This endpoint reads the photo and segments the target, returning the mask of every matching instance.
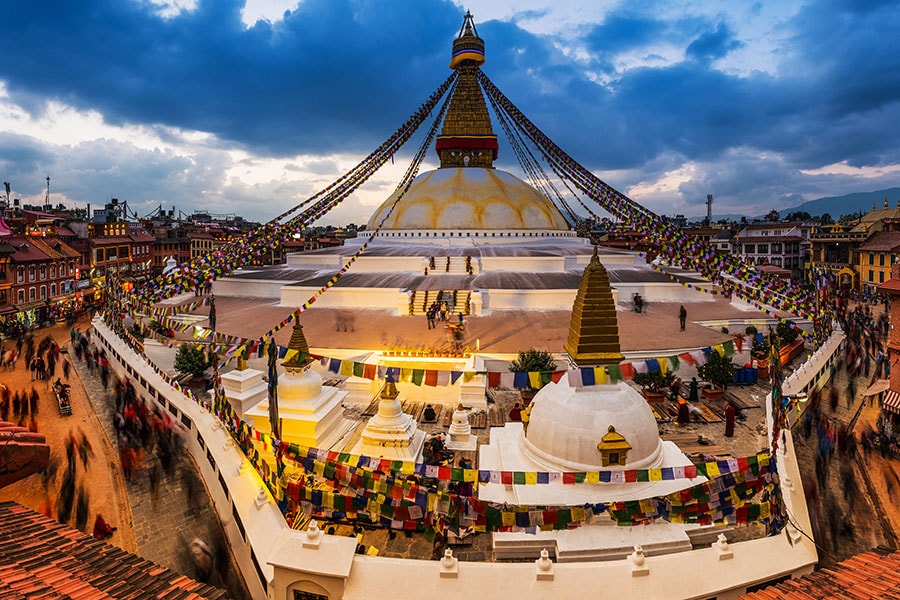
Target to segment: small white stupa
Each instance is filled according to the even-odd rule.
[[[456,451],[475,451],[477,444],[477,437],[471,433],[471,426],[469,422],[469,412],[465,410],[462,404],[459,404],[453,414],[451,424],[448,431],[448,439],[446,446],[448,449]]]
[[[267,399],[267,385],[263,378],[263,372],[259,370],[248,367],[246,358],[242,356],[238,358],[237,368],[221,376],[222,385],[226,398],[232,406],[239,418],[251,423],[249,416],[245,416],[248,410]]]
[[[332,386],[324,386],[320,375],[309,369],[313,360],[309,354],[309,348],[302,330],[302,326],[296,319],[288,349],[291,356],[282,363],[285,372],[278,377],[277,392],[277,410],[282,440],[308,447],[330,449],[342,435],[353,427],[354,423],[343,418],[342,400],[347,393]],[[254,428],[263,433],[271,434],[270,405],[268,398],[245,413],[252,421]]]
[[[545,386],[534,397],[527,430],[517,421],[490,430],[490,443],[479,448],[479,469],[495,471],[541,472],[556,475],[545,485],[480,483],[477,494],[481,501],[533,506],[548,505],[573,506],[663,496],[705,481],[705,477],[626,483],[623,476],[608,483],[564,483],[560,473],[684,467],[692,464],[673,442],[660,439],[654,414],[640,392],[623,382],[571,388],[567,377]],[[518,533],[494,533],[494,555],[505,558],[535,557],[543,545],[554,544],[559,562],[574,560],[604,560],[624,558],[638,544],[656,555],[692,549],[689,531],[699,526],[661,522],[638,527],[616,527],[607,512],[594,517],[588,525],[570,530],[539,532],[537,536]],[[581,366],[617,364],[621,359],[615,310],[606,272],[595,253],[583,277],[574,305],[567,350],[573,362]]]
[[[420,461],[425,439],[425,432],[418,430],[416,419],[402,411],[398,390],[392,379],[388,377],[382,392],[377,414],[372,417],[362,431],[361,438],[351,450],[351,454],[387,458],[398,460]]]

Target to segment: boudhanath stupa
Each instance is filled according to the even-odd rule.
[[[758,530],[739,542],[728,539],[733,513],[712,523],[719,502],[747,517],[766,472],[753,456],[720,465],[727,478],[706,477],[675,443],[662,438],[651,406],[632,384],[608,376],[620,362],[700,350],[700,345],[645,348],[637,326],[620,345],[620,319],[636,318],[630,311],[631,297],[638,292],[650,305],[686,303],[698,322],[706,315],[746,315],[748,306],[709,292],[718,285],[697,261],[651,261],[638,252],[594,246],[574,232],[574,212],[532,167],[526,180],[496,167],[500,149],[493,122],[522,117],[483,74],[484,44],[469,13],[452,45],[447,101],[416,113],[438,115],[423,149],[436,152],[439,163],[400,186],[372,214],[365,229],[343,246],[289,254],[283,266],[244,266],[213,282],[222,334],[253,340],[265,315],[294,315],[288,342],[286,322],[266,333],[288,347],[273,397],[263,397],[266,358],[261,354],[237,370],[223,372],[223,389],[240,421],[253,423],[258,451],[269,468],[275,457],[271,440],[277,428],[289,459],[286,471],[277,475],[275,500],[295,516],[290,527],[272,507],[257,472],[248,474],[244,463],[225,471],[238,480],[232,507],[246,569],[272,598],[379,598],[431,593],[446,599],[493,596],[590,598],[600,593],[628,597],[733,598],[762,582],[809,573],[816,560],[816,549],[795,526],[809,527],[797,468],[788,449],[772,459],[784,476],[785,499],[795,522],[771,538]],[[358,555],[360,538],[328,534],[313,520],[303,532],[291,529],[305,517],[333,519],[339,527],[354,518],[374,529],[406,529],[418,536],[449,503],[450,483],[473,483],[474,495],[453,495],[461,510],[453,512],[453,536],[490,535],[488,561],[457,561],[451,548],[437,561],[423,555]],[[481,446],[468,420],[491,411],[490,390],[515,378],[506,368],[519,351],[546,347],[563,374],[542,386],[528,408],[528,422],[487,423]],[[641,227],[659,218],[619,193],[599,186],[597,178],[546,143],[543,147],[561,173],[575,174],[585,195]],[[449,464],[424,465],[425,404],[439,409],[426,427],[459,453]],[[657,518],[656,509],[676,515],[684,503],[704,512],[705,520]],[[702,347],[732,340],[720,325],[705,330]],[[424,316],[433,306],[446,317],[432,324]],[[754,481],[731,496],[710,498],[738,487],[745,477]],[[251,502],[235,499],[249,490]]]

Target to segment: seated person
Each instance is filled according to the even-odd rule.
[[[427,404],[424,410],[423,415],[423,420],[427,422],[431,422],[435,421],[437,417],[436,412],[434,408],[431,404]]]
[[[510,409],[508,417],[510,421],[517,422],[521,421],[521,408],[519,403],[515,403],[512,409]]]

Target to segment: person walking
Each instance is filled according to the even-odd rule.
[[[687,314],[685,307],[682,304],[679,309],[679,315],[680,331],[684,331],[685,329]]]

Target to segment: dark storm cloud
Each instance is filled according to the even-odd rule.
[[[487,46],[486,73],[538,126],[579,162],[592,169],[629,173],[630,181],[609,181],[622,190],[689,162],[696,164],[696,180],[683,185],[672,203],[699,207],[709,192],[736,206],[797,193],[832,195],[833,189],[854,183],[851,178],[805,176],[800,172],[843,161],[855,166],[885,166],[900,162],[895,123],[900,122],[900,60],[895,46],[900,32],[900,4],[888,1],[812,0],[778,30],[789,41],[773,49],[775,66],[770,71],[722,69],[727,60],[751,45],[726,15],[657,18],[649,7],[624,4],[606,15],[602,23],[569,31],[564,41],[526,32],[515,23],[541,17],[543,12],[521,13],[508,22],[477,22]],[[260,21],[248,29],[241,21],[239,0],[200,0],[196,9],[166,19],[155,15],[148,3],[113,0],[44,3],[20,1],[0,2],[5,56],[0,62],[0,73],[13,102],[38,115],[49,99],[100,112],[109,124],[142,124],[167,137],[169,127],[211,132],[218,147],[243,147],[256,154],[287,157],[305,153],[367,153],[394,131],[447,75],[450,45],[463,15],[460,8],[441,0],[352,1],[348,0],[305,0],[275,24]],[[181,198],[223,189],[221,172],[201,174],[199,182],[180,182],[186,169],[178,157],[116,146],[129,165],[121,170],[148,186],[165,182],[159,197],[171,193]],[[64,160],[52,148],[6,139],[7,172]],[[130,184],[111,167],[117,157],[101,153],[95,172],[108,189]],[[194,158],[212,169],[231,166],[210,156]],[[152,168],[149,175],[138,174],[137,167],[145,159]],[[312,170],[326,175],[332,164],[326,160]],[[760,4],[748,8],[748,19],[762,13]],[[501,163],[510,164],[512,153],[501,148]],[[250,192],[233,189],[230,203]],[[623,56],[642,64],[623,68]],[[97,143],[82,151],[104,152]],[[152,193],[134,192],[150,203]],[[566,54],[567,46],[584,52]]]

